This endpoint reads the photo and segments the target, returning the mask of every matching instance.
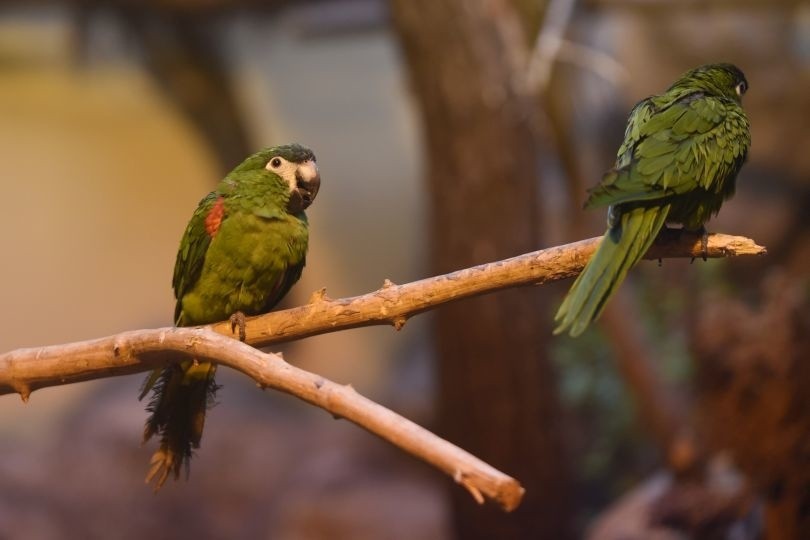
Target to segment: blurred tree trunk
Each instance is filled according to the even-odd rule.
[[[430,226],[434,272],[441,273],[539,248],[537,140],[532,99],[522,89],[525,44],[518,19],[509,2],[493,0],[395,0],[391,6],[414,90],[423,115],[432,222]],[[564,539],[570,537],[571,489],[563,444],[554,373],[546,355],[546,342],[550,332],[540,289],[505,292],[449,306],[436,313],[440,420],[442,432],[451,440],[519,479],[528,490],[522,506],[509,515],[492,507],[478,507],[463,490],[453,489],[454,526],[459,538],[545,538]]]

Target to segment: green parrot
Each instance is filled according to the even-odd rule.
[[[269,312],[301,277],[308,245],[308,222],[304,211],[313,201],[319,189],[320,177],[313,153],[302,145],[292,144],[262,150],[250,156],[225,177],[215,190],[202,199],[185,230],[176,259],[172,285],[177,299],[174,317],[176,326],[195,326],[230,319],[234,328],[239,324],[240,338],[244,341],[244,316]],[[199,448],[207,408],[212,402],[218,386],[214,382],[216,364],[187,360],[152,372],[143,385],[140,400],[151,390],[153,395],[147,409],[151,413],[144,428],[144,443],[156,434],[160,436],[160,447],[153,455],[146,483],[156,480],[155,489],[159,489],[171,473],[178,478],[183,467],[187,470],[193,449]]]
[[[624,140],[618,151],[615,165],[589,193],[584,208],[608,207],[607,230],[597,250],[576,280],[555,315],[555,335],[568,331],[572,337],[581,334],[591,322],[599,317],[607,302],[633,265],[643,256],[666,223],[679,223],[687,230],[703,232],[706,250],[705,223],[734,192],[736,176],[746,158],[751,143],[748,119],[741,106],[741,98],[749,87],[743,72],[732,64],[720,63],[701,66],[686,73],[662,94],[644,99],[633,108],[627,123]]]

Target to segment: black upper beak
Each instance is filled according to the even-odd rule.
[[[299,175],[296,175],[296,190],[300,195],[302,202],[302,209],[306,209],[311,205],[318,193],[320,185],[320,177],[318,173],[315,176],[307,180]]]
[[[317,195],[320,185],[320,176],[317,167],[313,161],[309,161],[300,165],[295,174],[295,188],[291,191],[288,206],[288,211],[294,215],[308,208],[312,203]]]

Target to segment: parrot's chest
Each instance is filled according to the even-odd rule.
[[[291,269],[302,264],[306,255],[308,240],[308,231],[306,223],[292,215],[286,220],[262,218],[251,214],[226,220],[212,239],[197,283],[182,299],[184,317],[195,324],[202,324],[226,319],[238,310],[248,315],[259,313],[267,306],[270,295],[277,294],[280,286]]]

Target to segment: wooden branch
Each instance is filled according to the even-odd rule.
[[[495,501],[508,511],[517,507],[524,492],[519,483],[459,448],[358,394],[350,387],[339,385],[290,365],[276,355],[264,353],[231,338],[230,323],[223,322],[200,328],[167,328],[127,332],[96,340],[12,351],[0,355],[0,395],[17,392],[26,401],[32,391],[40,388],[145,371],[189,356],[229,366],[253,378],[262,387],[270,387],[293,395],[351,421],[449,474],[480,502],[485,498]],[[448,302],[512,287],[540,284],[573,276],[579,272],[595,250],[601,238],[592,238],[454,272],[404,285],[396,285],[387,280],[380,290],[361,296],[336,300],[327,299],[324,289],[315,293],[308,305],[251,318],[246,321],[247,342],[257,347],[328,332],[369,325],[390,324],[400,329],[408,317]],[[708,258],[765,254],[765,249],[747,238],[715,234],[708,236]],[[700,235],[685,233],[655,244],[645,256],[649,259],[701,256]]]
[[[387,280],[379,290],[364,295],[340,299],[329,299],[323,289],[315,293],[308,304],[247,319],[246,325],[247,343],[260,347],[310,336],[358,327],[389,324],[400,330],[410,317],[449,302],[508,288],[546,283],[572,277],[579,273],[595,250],[602,237],[598,237],[529,253],[523,255],[401,285],[394,284]],[[720,234],[709,234],[707,258],[719,258],[748,255],[763,255],[767,250],[749,238]],[[644,257],[650,259],[701,257],[700,234],[684,233],[665,241],[656,242]],[[226,335],[232,335],[230,323],[223,322],[212,325],[213,330]]]
[[[297,368],[287,363],[278,355],[264,353],[239,341],[216,333],[207,328],[166,328],[127,332],[105,338],[69,344],[17,350],[0,355],[0,393],[18,392],[26,401],[32,390],[65,382],[93,379],[144,371],[165,364],[168,358],[177,361],[190,357],[231,367],[251,377],[262,388],[272,388],[292,395],[326,410],[336,417],[345,418],[446,473],[470,492],[480,504],[485,498],[493,501],[509,512],[519,505],[524,491],[518,482],[458,447],[440,438],[416,424],[357,393],[351,386],[339,385],[320,376]]]
[[[308,304],[246,319],[246,344],[259,347],[357,327],[389,324],[400,330],[409,317],[447,303],[503,289],[540,284],[572,277],[579,273],[602,239],[598,237],[537,251],[505,260],[489,263],[402,285],[396,285],[387,280],[379,290],[364,295],[334,300],[327,297],[324,288],[314,293]],[[40,348],[24,349],[0,354],[0,395],[17,392],[26,400],[31,391],[40,388],[144,371],[176,360],[176,353],[170,348],[151,347],[148,359],[142,358],[137,362],[121,363],[115,349],[99,349],[96,344],[113,342],[133,333],[122,334],[96,340]],[[720,234],[709,234],[707,257],[714,258],[766,254],[766,249],[749,238]],[[684,233],[666,241],[657,241],[644,256],[648,259],[701,257],[700,235]],[[233,337],[230,321],[201,327],[229,337]],[[160,336],[172,335],[179,330],[172,327],[147,331]],[[83,360],[59,362],[59,355]],[[47,366],[42,361],[47,353],[52,360]]]

